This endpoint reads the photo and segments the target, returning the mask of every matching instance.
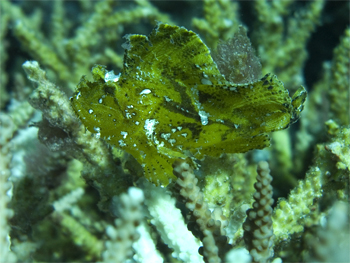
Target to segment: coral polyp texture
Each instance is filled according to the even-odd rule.
[[[0,8],[0,262],[157,262],[349,262],[349,181],[350,173],[349,78],[350,54],[349,2],[277,0],[239,1],[220,0],[186,1],[61,1],[19,1],[1,0]]]

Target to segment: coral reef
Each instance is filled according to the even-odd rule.
[[[302,262],[349,262],[349,238],[350,118],[349,114],[350,56],[349,2],[277,0],[237,1],[222,0],[188,1],[84,1],[17,1],[1,0],[0,8],[0,262]],[[131,138],[141,133],[131,125],[127,114],[137,113],[142,131],[146,125],[152,132],[143,137]],[[191,125],[174,130],[178,143],[171,141],[170,119],[182,121]],[[139,100],[138,95],[153,105],[144,110],[131,108],[126,113],[124,106],[133,105]],[[116,133],[114,125],[107,122],[108,114],[114,114],[119,126]],[[80,105],[73,105],[79,96],[91,97]],[[84,121],[90,109],[100,116]],[[129,146],[141,142],[146,146],[131,151]],[[155,168],[158,178],[144,170]],[[196,127],[200,127],[202,134],[195,140]],[[272,112],[280,112],[269,118],[258,119]],[[258,143],[265,137],[270,136],[272,142]],[[118,139],[109,143],[108,135],[115,135]],[[240,124],[243,132],[233,129],[234,124]],[[129,93],[133,84],[138,88],[135,94]],[[124,110],[118,113],[110,104]],[[234,108],[244,101],[246,107]],[[188,54],[200,50],[197,57]],[[206,141],[211,142],[210,147],[203,147]]]

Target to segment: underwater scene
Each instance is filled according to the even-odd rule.
[[[55,0],[50,1],[0,0],[0,263],[31,262],[189,263],[196,262],[217,263],[346,262],[350,262],[349,205],[350,154],[350,2],[318,0],[309,1],[279,0],[236,1],[232,0],[164,1],[133,0],[127,1],[71,1]]]

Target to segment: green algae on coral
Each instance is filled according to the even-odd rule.
[[[170,179],[175,179],[171,165],[175,158],[186,157],[190,154],[196,158],[201,158],[205,155],[219,156],[223,153],[238,153],[269,146],[268,132],[284,129],[297,120],[303,107],[307,92],[301,87],[292,98],[276,76],[268,74],[258,81],[244,84],[234,84],[225,80],[211,57],[209,49],[195,33],[184,28],[160,23],[148,37],[143,35],[128,35],[125,45],[124,66],[120,76],[116,76],[101,66],[95,66],[92,71],[94,80],[90,82],[84,76],[80,81],[77,91],[71,100],[74,110],[88,130],[105,139],[112,145],[123,149],[132,155],[142,165],[146,178],[157,184],[167,185]]]

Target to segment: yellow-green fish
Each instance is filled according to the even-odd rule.
[[[88,130],[114,146],[122,149],[131,154],[143,167],[145,177],[155,184],[167,185],[175,177],[172,172],[172,164],[175,158],[191,156],[200,159],[205,155],[219,156],[223,153],[238,153],[269,146],[269,139],[267,133],[287,128],[292,123],[298,119],[306,97],[306,91],[302,86],[291,98],[281,82],[272,74],[265,75],[261,80],[251,83],[237,85],[226,81],[224,76],[220,73],[207,47],[195,33],[184,28],[160,23],[148,37],[143,35],[129,35],[125,45],[124,66],[119,76],[101,66],[95,66],[92,71],[94,80],[90,82],[83,76],[77,90],[71,100],[74,110]]]

